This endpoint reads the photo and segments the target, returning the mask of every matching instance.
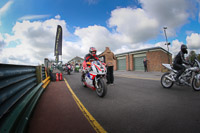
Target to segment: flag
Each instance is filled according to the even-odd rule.
[[[58,64],[59,59],[59,55],[62,55],[62,28],[59,24],[57,27],[57,30],[55,42],[55,47],[54,56],[56,56],[56,61]]]

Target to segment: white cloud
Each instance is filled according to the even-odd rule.
[[[1,57],[0,62],[11,64],[24,64],[39,65],[37,64],[41,63],[41,61],[37,59],[34,55],[34,54],[38,55],[32,51],[32,49],[24,45],[19,45],[14,48],[4,48],[2,52],[1,53],[2,56]]]
[[[168,35],[170,36],[174,36],[175,34],[175,29],[180,27],[186,23],[187,23],[189,15],[190,15],[188,11],[190,8],[189,0],[163,0],[165,1],[159,0],[140,0],[141,3],[143,8],[148,15],[156,19],[159,23],[161,27],[166,26],[168,27]]]
[[[183,24],[186,22],[189,15],[187,12],[188,7],[187,5],[187,1],[185,0],[175,0],[177,1],[171,0],[167,0],[163,1],[157,0],[140,0],[140,1],[142,4],[143,9],[150,15],[153,17],[155,17],[159,22],[169,26],[174,27],[181,25],[179,24]]]
[[[1,9],[0,7],[0,15],[5,14],[3,13],[7,13],[5,12],[8,11],[8,10],[13,3],[13,0],[8,1]]]
[[[0,34],[0,54],[6,44],[3,37],[1,33]]]
[[[109,26],[112,27],[116,27],[116,31],[121,34],[124,35],[120,37],[125,37],[128,44],[129,43],[135,43],[147,41],[148,39],[153,38],[157,36],[159,32],[159,26],[156,20],[148,16],[144,10],[139,8],[135,9],[129,8],[118,8],[111,12],[111,17],[108,22]]]
[[[46,58],[54,59],[54,52],[56,29],[58,24],[62,26],[64,35],[63,40],[63,51],[62,60],[65,62],[71,59],[76,56],[84,57],[88,53],[89,47],[93,46],[97,48],[98,54],[106,49],[104,48],[108,46],[116,53],[120,53],[139,49],[152,47],[156,46],[160,46],[167,50],[165,42],[160,42],[156,44],[145,44],[145,41],[155,38],[161,33],[160,31],[163,26],[168,26],[167,35],[174,35],[176,28],[181,26],[186,23],[189,16],[187,11],[188,7],[185,0],[176,0],[178,1],[170,0],[163,1],[155,0],[139,0],[142,4],[143,9],[139,8],[118,8],[112,11],[110,19],[108,21],[109,28],[111,28],[111,31],[104,27],[99,25],[95,25],[82,28],[78,27],[76,28],[74,33],[71,35],[67,29],[67,25],[64,20],[60,20],[61,16],[59,15],[55,16],[55,18],[44,21],[35,21],[31,22],[27,20],[21,18],[22,22],[17,22],[14,26],[12,30],[12,34],[5,34],[3,40],[0,34],[0,43],[3,43],[8,45],[12,42],[16,40],[18,45],[16,47],[4,48],[0,52],[2,53],[2,57],[0,58],[0,62],[14,63],[21,64],[34,64],[43,63],[43,59]],[[170,52],[175,55],[180,49],[182,43],[178,40],[174,40],[169,48]],[[187,41],[188,47],[192,48],[197,45],[198,42],[195,42],[199,36],[195,37],[192,33],[191,36],[187,36]],[[73,37],[77,39],[74,41],[70,41],[69,37]],[[29,20],[34,18],[29,17]]]
[[[173,54],[171,55],[174,56],[180,51],[180,48],[183,43],[184,42],[180,42],[180,41],[176,39],[177,40],[173,40],[172,42],[168,47],[168,48],[167,49],[167,45],[166,44],[165,46],[166,42],[159,42],[154,45],[157,46],[161,47],[167,51],[168,51],[168,49],[169,47],[169,52]]]
[[[2,25],[1,18],[9,9],[13,3],[13,0],[9,0],[4,6],[0,8],[0,27]]]
[[[28,20],[41,19],[49,17],[51,15],[26,15],[28,16],[24,16],[18,19],[19,20]]]
[[[64,37],[70,36],[69,35],[69,33],[67,29],[66,30],[66,25],[65,21],[61,20],[54,19],[50,19],[43,22],[37,21],[32,22],[28,21],[18,22],[15,25],[12,30],[13,34],[14,35],[9,35],[7,34],[5,39],[8,46],[10,42],[15,41],[20,42],[18,43],[20,44],[15,47],[9,47],[5,48],[1,51],[2,55],[0,59],[0,62],[8,63],[27,64],[34,64],[43,63],[44,58],[54,58],[53,52],[54,53],[55,40],[57,25],[61,25],[63,27]]]
[[[193,33],[189,36],[187,36],[186,41],[187,41],[187,45],[189,49],[193,50],[197,49],[195,50],[200,50],[200,34],[197,33]]]
[[[57,19],[61,19],[61,16],[60,15],[56,15],[55,18]]]
[[[179,41],[179,40],[174,40],[173,39],[172,44],[170,48],[170,51],[174,56],[177,55],[180,50],[181,46],[181,45],[184,43]]]
[[[88,26],[90,27],[79,29],[81,28],[77,28],[74,34],[78,36],[81,40],[83,50],[86,49],[87,49],[88,52],[89,47],[96,47],[98,50],[103,51],[107,45],[111,46],[111,48],[115,48],[120,47],[119,44],[118,40],[115,39],[115,35],[110,33],[105,27],[101,26],[93,25],[95,26]]]

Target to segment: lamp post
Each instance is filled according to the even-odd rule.
[[[166,31],[167,27],[163,27],[165,35],[166,41],[165,45],[167,45],[168,53],[168,62],[170,65],[169,52],[169,48],[170,42],[168,42]]]

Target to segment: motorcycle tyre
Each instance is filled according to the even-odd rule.
[[[170,74],[171,73],[167,72],[163,74],[161,78],[161,84],[163,87],[164,88],[171,88],[173,86],[174,82],[172,80],[171,83],[172,81],[171,85],[167,86],[163,85],[163,82],[165,81],[163,81],[165,77],[165,76]]]
[[[196,87],[196,85],[197,79],[193,78],[192,83],[192,87],[194,91],[200,91],[200,86],[198,87]],[[200,82],[200,81],[199,80],[199,82]]]
[[[98,82],[98,86],[101,86],[101,92],[97,91],[100,89],[96,89],[96,92],[99,97],[104,97],[106,95],[107,91],[107,86],[104,80],[100,78]]]

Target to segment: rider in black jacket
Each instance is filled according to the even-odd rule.
[[[185,56],[183,55],[188,53],[187,48],[187,46],[183,44],[181,46],[181,50],[176,56],[173,63],[173,68],[178,71],[177,75],[175,79],[178,83],[179,79],[179,78],[181,74],[185,71],[185,67],[181,64],[185,64],[189,65],[190,63],[187,62],[184,57]]]

